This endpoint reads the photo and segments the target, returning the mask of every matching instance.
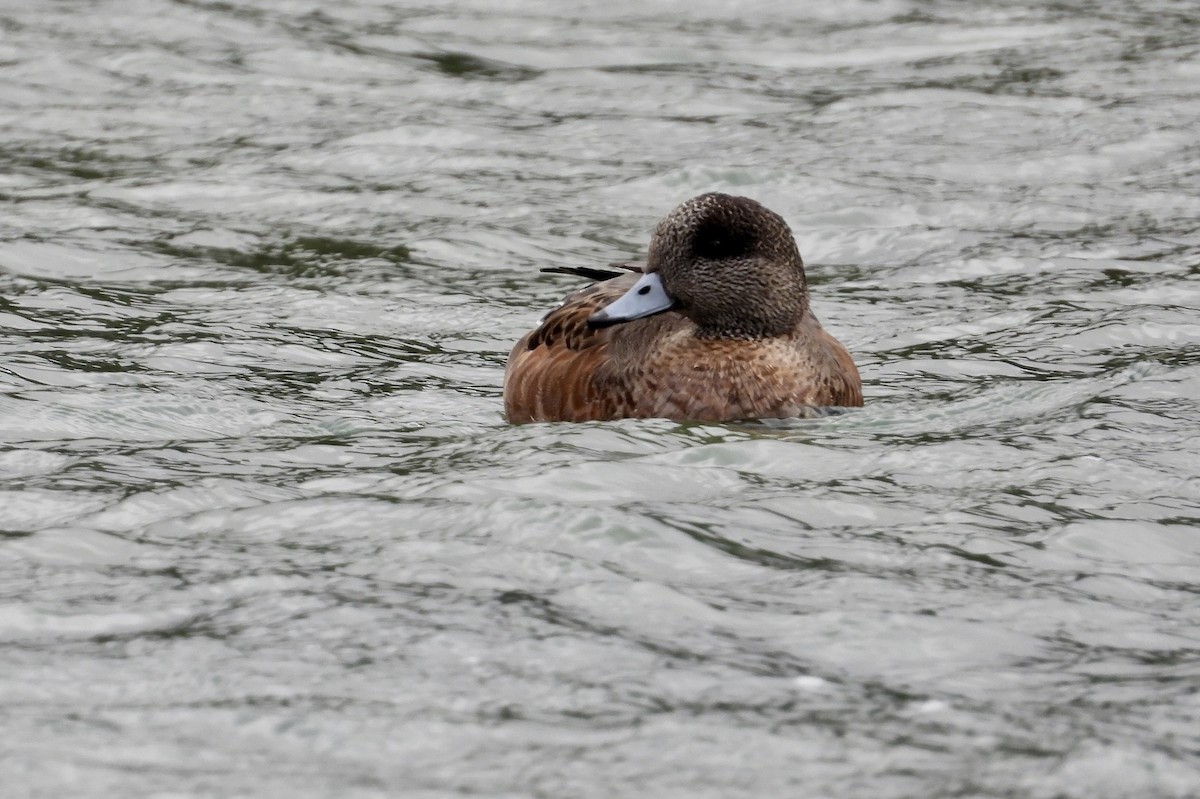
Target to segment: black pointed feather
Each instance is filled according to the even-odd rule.
[[[620,276],[626,272],[610,269],[603,269],[587,267],[576,267],[558,266],[541,268],[540,271],[544,273],[557,273],[573,275],[599,282],[609,280]],[[626,271],[640,272],[643,268],[640,263],[615,263],[610,265]]]
[[[615,271],[585,267],[553,267],[541,268],[540,271],[544,273],[557,273],[573,275],[595,281],[604,281],[618,277],[621,273]]]

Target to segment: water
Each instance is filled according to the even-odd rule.
[[[1194,797],[1200,794],[1200,408],[1200,13],[1193,2],[1010,4],[951,2],[430,3],[113,0],[9,3],[0,4],[0,615],[3,796],[179,796]],[[642,254],[653,222],[683,198],[712,189],[754,196],[790,220],[808,264],[817,314],[858,358],[868,402],[864,410],[795,424],[705,425],[653,421],[508,427],[499,391],[507,347],[576,281],[536,271],[546,264],[593,266]]]

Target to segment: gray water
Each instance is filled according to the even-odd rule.
[[[207,2],[203,0],[0,1],[0,793],[5,797],[1081,797],[1200,797],[1200,8],[1193,2],[631,2]],[[867,407],[827,419],[710,426],[656,421],[508,427],[499,391],[507,348],[577,281],[537,270],[639,258],[655,221],[685,197],[712,190],[752,195],[789,220],[808,264],[817,315],[857,356]]]

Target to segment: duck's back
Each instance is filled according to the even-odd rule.
[[[561,305],[548,313],[537,327],[522,337],[510,352],[504,378],[505,413],[509,421],[515,423],[538,421],[589,421],[621,418],[628,415],[625,399],[608,392],[602,394],[597,387],[597,373],[610,362],[609,347],[615,333],[622,332],[620,328],[592,329],[587,324],[588,317],[621,296],[636,281],[637,275],[631,274],[600,282],[570,294]],[[647,318],[647,323],[659,320]]]

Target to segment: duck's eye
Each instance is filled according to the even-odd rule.
[[[719,224],[707,224],[697,230],[693,239],[693,254],[698,258],[716,260],[744,255],[750,252],[754,243],[753,236]]]

